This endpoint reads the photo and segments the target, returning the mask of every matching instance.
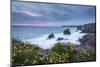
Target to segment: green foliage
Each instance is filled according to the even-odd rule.
[[[49,63],[59,63],[68,62],[68,54],[64,53],[59,54],[58,52],[51,52],[51,54],[50,52],[46,58],[46,62]]]
[[[38,50],[39,52],[41,50],[38,46],[29,44],[27,43],[23,43],[22,41],[16,40],[11,41],[13,42],[12,49],[12,62],[14,66],[19,65],[28,65],[33,63],[33,59],[34,61],[37,57]]]
[[[62,53],[66,53],[67,50],[65,45],[60,44],[62,43],[59,43],[55,44],[55,46],[51,49],[55,52]]]
[[[55,44],[55,45],[52,49],[47,51],[48,50],[44,50],[33,44],[25,43],[21,42],[23,41],[17,41],[17,39],[15,43],[15,41],[11,41],[13,42],[12,47],[12,64],[13,66],[17,66],[21,65],[19,66],[28,65],[42,64],[57,63],[65,63],[65,62],[67,63],[72,62],[87,61],[94,61],[96,58],[95,50],[92,48],[84,48],[85,53],[84,51],[83,53],[81,52],[79,51],[81,50],[77,50],[75,49],[79,49],[77,48],[81,46],[77,46],[73,44],[69,43],[66,44],[60,43]]]
[[[91,61],[95,61],[96,59],[96,54],[94,49],[93,48],[91,49],[92,48],[88,48],[83,50],[86,52],[82,53],[81,53],[77,51],[73,51],[73,53],[69,54],[70,57],[69,58],[70,62],[78,62]]]
[[[59,43],[55,44],[55,45],[52,49],[53,51],[61,53],[70,53],[74,50],[75,46],[74,44],[68,43],[66,44]]]
[[[86,54],[85,55],[87,60],[90,61],[95,61],[96,59],[96,50],[92,48],[86,48]]]

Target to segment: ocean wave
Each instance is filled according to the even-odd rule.
[[[81,43],[77,40],[80,38],[82,38],[82,36],[83,36],[87,33],[79,33],[82,31],[76,31],[72,33],[70,34],[72,35],[65,35],[62,33],[54,34],[55,37],[51,39],[47,39],[47,38],[49,34],[47,35],[42,36],[42,37],[30,39],[26,40],[32,44],[36,44],[37,45],[43,49],[51,49],[54,45],[55,44],[59,42],[60,43],[69,43],[67,42],[73,43],[79,45]],[[58,37],[65,38],[62,40],[57,41]]]

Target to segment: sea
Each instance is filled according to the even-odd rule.
[[[24,42],[28,42],[32,44],[38,45],[40,48],[45,49],[50,49],[55,45],[53,44],[60,43],[68,43],[68,42],[79,45],[80,44],[79,39],[80,38],[81,38],[87,33],[81,33],[81,32],[79,29],[78,31],[76,27],[68,27],[54,26],[12,26],[11,32],[12,38],[14,38],[22,40]],[[65,29],[69,29],[71,33],[70,35],[64,35],[63,33]],[[47,39],[50,34],[54,33],[52,34],[54,34],[54,38],[50,39]],[[65,38],[62,40],[58,40],[60,41],[56,40],[60,37],[61,38]]]

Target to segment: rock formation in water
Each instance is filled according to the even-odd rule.
[[[82,26],[80,25],[81,26],[77,26],[77,30],[82,30]]]
[[[69,29],[65,29],[63,33],[65,35],[70,35],[71,33]]]
[[[49,35],[48,38],[49,39],[50,39],[54,38],[54,34],[53,33]]]
[[[62,40],[65,38],[58,37],[57,41]]]

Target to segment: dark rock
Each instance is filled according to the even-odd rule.
[[[58,37],[57,41],[61,40],[65,39],[63,38]]]
[[[96,48],[96,35],[91,33],[90,35],[90,33],[85,35],[80,39],[79,40],[81,44],[82,45],[86,46],[90,46],[94,48]]]
[[[82,26],[77,26],[77,30],[82,30]]]
[[[65,29],[63,33],[65,35],[70,35],[71,33],[69,29]]]
[[[50,39],[54,38],[54,34],[53,33],[49,35],[48,38],[49,39]]]
[[[96,23],[89,23],[91,24],[86,24],[82,26],[82,33],[96,33]]]

